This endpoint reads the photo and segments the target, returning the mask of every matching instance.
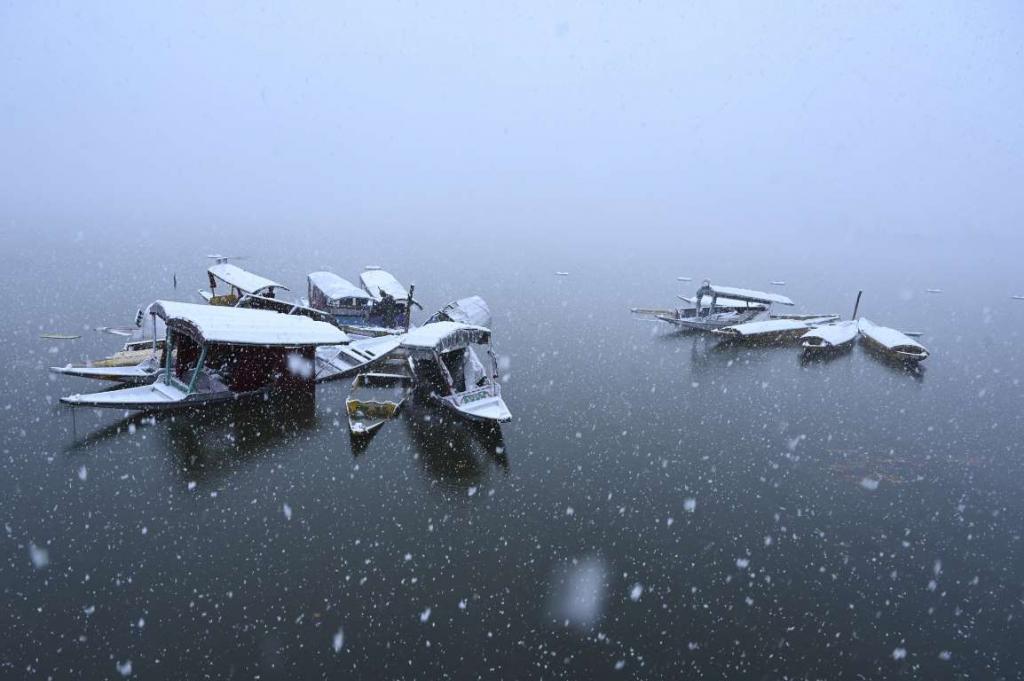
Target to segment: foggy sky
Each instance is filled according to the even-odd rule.
[[[626,224],[756,231],[817,226],[1015,234],[1021,221],[1024,178],[1024,10],[1019,3],[602,3],[230,3],[87,3],[5,2],[0,9],[0,219],[12,229],[69,224],[288,224],[383,221],[410,227],[502,222],[528,229],[612,229]]]

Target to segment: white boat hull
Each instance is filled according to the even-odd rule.
[[[241,393],[224,390],[212,392],[196,392],[189,394],[174,385],[167,385],[159,380],[149,385],[130,387],[83,395],[79,394],[61,398],[61,403],[76,407],[108,408],[143,411],[161,411],[211,405],[255,397],[268,391],[269,388]]]
[[[474,422],[483,423],[507,423],[513,419],[510,411],[500,395],[460,403],[453,397],[437,398],[443,406],[462,417]]]

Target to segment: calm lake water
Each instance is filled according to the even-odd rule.
[[[1024,600],[1022,419],[1024,302],[1016,245],[994,239],[863,232],[827,245],[794,236],[766,242],[698,232],[596,234],[585,242],[537,232],[500,237],[489,229],[427,232],[387,243],[325,227],[277,230],[257,240],[218,227],[182,234],[168,229],[46,231],[3,249],[4,327],[0,332],[3,550],[0,676],[8,678],[425,678],[919,678],[1006,679],[1022,677]],[[412,408],[357,453],[351,445],[342,409],[348,380],[320,386],[313,406],[275,404],[155,417],[81,410],[75,419],[56,400],[92,384],[48,376],[45,367],[109,353],[120,341],[85,327],[130,323],[137,307],[160,297],[198,301],[193,291],[205,285],[206,251],[238,251],[240,265],[283,282],[303,296],[306,272],[326,268],[354,280],[365,264],[381,264],[415,288],[428,313],[457,297],[479,294],[493,307],[495,350],[508,361],[503,390],[515,418],[498,435],[451,421],[430,408]],[[668,307],[707,277],[718,283],[785,292],[805,311],[850,313],[857,290],[865,290],[860,312],[877,322],[919,332],[933,354],[919,374],[885,364],[859,347],[826,362],[803,363],[794,347],[732,348],[630,317],[631,305]],[[77,341],[41,340],[44,332],[81,333]]]

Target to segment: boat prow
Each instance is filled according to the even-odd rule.
[[[476,422],[505,423],[512,421],[512,414],[500,395],[483,398],[458,405],[446,402],[450,408],[467,418]]]
[[[49,372],[66,376],[108,381],[131,385],[145,385],[152,382],[159,373],[159,366],[155,363],[144,363],[139,365],[126,367],[104,367],[68,365],[64,367],[50,367]]]

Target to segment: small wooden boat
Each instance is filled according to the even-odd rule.
[[[351,434],[355,436],[368,436],[373,434],[387,421],[398,415],[404,403],[411,393],[413,383],[411,373],[408,369],[408,359],[391,362],[377,371],[362,373],[356,376],[352,384],[349,396],[346,400],[346,409]]]
[[[895,329],[878,325],[865,318],[860,318],[859,323],[859,332],[865,343],[875,350],[888,357],[902,362],[915,363],[922,361],[929,356],[928,350],[922,345],[905,334]]]
[[[801,344],[807,354],[835,352],[851,348],[854,340],[858,337],[858,322],[854,319],[844,321],[836,321],[818,326],[808,331],[801,336]]]
[[[831,323],[838,319],[838,315],[821,315],[802,318],[775,318],[739,324],[711,330],[713,334],[728,342],[777,343],[797,339],[805,334],[808,330],[823,324]]]

